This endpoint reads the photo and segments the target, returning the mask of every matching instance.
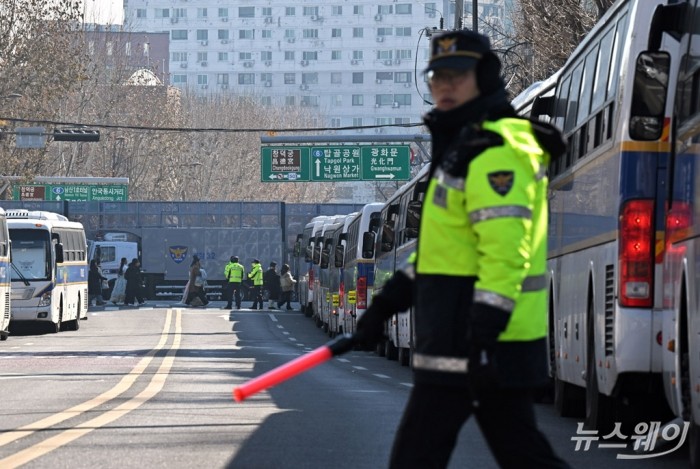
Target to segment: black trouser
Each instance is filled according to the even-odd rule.
[[[495,390],[482,397],[477,408],[473,406],[469,391],[465,388],[440,386],[416,383],[413,388],[398,430],[392,450],[390,468],[397,469],[415,468],[420,469],[446,468],[462,426],[473,413],[494,457],[501,468],[569,468],[568,464],[557,456],[547,440],[537,427],[531,393],[526,390]]]
[[[291,309],[291,305],[292,291],[282,291],[280,300],[278,303],[278,308],[281,308],[286,302],[287,308],[287,309]]]
[[[225,308],[231,308],[234,297],[235,297],[235,301],[236,307],[240,309],[241,303],[241,295],[240,291],[241,287],[241,282],[227,282],[226,287],[224,294],[224,298],[227,302]]]
[[[192,301],[195,297],[199,297],[203,305],[207,305],[209,302],[207,298],[203,287],[189,291],[185,304],[190,305]]]
[[[253,302],[252,309],[256,309],[259,302],[260,307],[258,308],[263,309],[264,303],[262,292],[262,285],[255,285],[251,288],[253,289],[252,294],[253,298]]]

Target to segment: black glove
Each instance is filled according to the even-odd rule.
[[[480,393],[496,388],[498,384],[498,378],[495,355],[499,335],[506,327],[510,318],[510,313],[495,307],[476,302],[471,308],[471,328],[469,340],[469,354],[468,371],[471,387],[477,398]]]
[[[357,343],[365,350],[372,350],[385,337],[384,330],[384,322],[397,312],[391,305],[391,303],[380,295],[374,297],[370,305],[357,322],[357,326],[355,336]]]

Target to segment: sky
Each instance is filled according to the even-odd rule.
[[[123,0],[83,0],[85,9],[85,20],[87,23],[110,24],[123,24]]]

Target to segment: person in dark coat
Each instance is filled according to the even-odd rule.
[[[99,268],[99,262],[96,258],[90,261],[90,267],[88,275],[88,288],[89,304],[92,305],[94,299],[98,307],[105,304],[102,295],[102,282],[107,280],[107,278],[103,276]]]
[[[140,261],[136,258],[134,258],[129,265],[124,275],[127,283],[126,285],[125,302],[126,305],[133,305],[136,300],[138,304],[141,305],[145,303],[142,290],[143,278],[140,267],[141,266]]]
[[[275,309],[280,298],[281,288],[280,276],[276,270],[276,262],[272,261],[268,269],[264,274],[263,279],[263,283],[268,292],[269,309]]]

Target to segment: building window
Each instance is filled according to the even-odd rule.
[[[196,39],[200,41],[207,40],[208,40],[208,30],[197,30],[196,33]]]
[[[410,37],[411,35],[411,27],[396,27],[395,32],[396,36],[405,37]]]
[[[295,52],[293,51],[285,51],[284,61],[294,61],[295,59]]]
[[[331,103],[333,107],[341,107],[342,105],[342,95],[333,95],[331,98]]]
[[[352,58],[355,60],[363,60],[363,51],[361,50],[354,50],[353,53]]]
[[[412,81],[412,72],[396,72],[394,76],[395,82],[398,83],[411,83]]]
[[[331,72],[330,83],[333,84],[342,84],[342,73],[340,72]]]
[[[353,118],[352,125],[355,127],[360,127],[363,125],[361,117],[355,117],[357,118]]]
[[[336,128],[341,127],[341,119],[339,118],[331,118],[331,127]]]
[[[342,29],[340,28],[333,28],[331,33],[331,37],[334,38],[338,38],[342,37]]]
[[[218,17],[221,18],[228,18],[229,15],[228,8],[218,8]]]
[[[197,75],[197,84],[200,85],[207,85],[208,83],[208,75],[203,75],[199,74],[201,75]]]
[[[363,15],[363,6],[361,5],[354,5],[353,8],[353,14],[356,15]]]
[[[147,10],[145,9],[136,9],[136,18],[147,18]]]
[[[254,39],[254,30],[250,29],[252,30],[239,30],[239,39]]]
[[[376,74],[376,78],[377,80],[386,81],[393,81],[393,72],[377,72]]]
[[[272,59],[272,52],[270,51],[261,51],[261,60],[266,61],[271,61]]]
[[[262,73],[261,72],[260,77],[261,82],[271,82],[272,80],[272,74],[270,73]]]
[[[173,84],[178,85],[186,84],[187,82],[187,76],[183,74],[175,74],[173,75],[172,76],[172,80]]]
[[[396,7],[396,14],[412,14],[412,4],[408,3],[404,3],[406,4],[397,4]]]
[[[227,29],[219,29],[217,33],[218,39],[223,40],[229,40],[230,36],[229,35],[230,31]]]
[[[342,6],[332,6],[331,8],[331,12],[332,16],[342,16]]]
[[[187,61],[187,53],[185,52],[172,52],[171,55],[171,61],[176,62],[183,62]]]
[[[186,30],[172,30],[171,32],[171,36],[172,40],[187,40],[188,38],[188,31]]]
[[[285,99],[285,105],[288,106],[295,106],[295,96],[286,96]]]
[[[266,106],[271,106],[272,104],[272,100],[271,96],[262,96],[261,99],[261,105]]]
[[[306,107],[318,107],[319,103],[319,97],[317,96],[302,96],[301,98],[300,105]]]
[[[247,61],[252,60],[252,52],[239,52],[239,60],[242,61]]]
[[[378,5],[378,14],[392,14],[393,12],[393,5]]]
[[[409,94],[394,94],[394,102],[400,104],[398,105],[406,106],[411,105],[411,95]]]
[[[331,60],[339,60],[342,58],[342,54],[340,50],[334,50],[332,51],[331,52]]]
[[[301,84],[318,84],[318,73],[314,72],[309,72],[311,73],[302,73],[301,79],[302,78]]]
[[[377,28],[377,36],[391,36],[393,33],[393,29],[389,27],[380,27],[382,28]]]
[[[318,38],[318,30],[316,29],[304,29],[303,32],[303,38]]]
[[[218,61],[227,61],[229,60],[229,56],[228,52],[218,52]]]
[[[391,50],[378,50],[376,54],[377,59],[380,60],[391,60],[393,55],[393,51]]]
[[[356,95],[352,95],[352,106],[363,106],[364,104],[364,96],[360,94],[354,94]]]
[[[206,52],[198,52],[197,55],[197,62],[206,62],[208,59],[208,53]]]
[[[318,7],[303,7],[303,16],[318,16]]]
[[[207,18],[208,14],[208,12],[207,8],[197,8],[197,18]]]
[[[229,83],[229,74],[217,74],[217,84],[223,84],[228,85]]]
[[[155,18],[169,18],[170,16],[170,9],[168,8],[163,9],[157,8],[155,10]]]
[[[255,84],[255,74],[253,73],[239,73],[238,76],[238,84],[241,85],[251,85]]]
[[[352,83],[355,84],[361,84],[364,82],[363,77],[363,72],[353,72],[352,75]]]
[[[295,73],[284,73],[284,84],[295,84],[296,82],[296,77]]]
[[[173,16],[176,18],[186,18],[187,16],[187,9],[185,8],[174,8],[173,11]]]
[[[239,7],[238,10],[238,14],[239,18],[254,18],[255,16],[255,7]]]
[[[399,59],[403,59],[410,60],[412,57],[412,51],[409,49],[398,49],[400,50],[396,50],[396,58]]]
[[[353,37],[356,38],[362,38],[363,36],[363,28],[359,27],[360,28],[356,27],[357,28],[353,28]]]
[[[286,7],[285,10],[285,16],[295,16],[295,7]]]
[[[318,52],[314,51],[304,51],[303,54],[302,59],[305,60],[318,60]]]
[[[262,10],[262,16],[272,16],[272,8],[270,7],[263,7]]]
[[[375,104],[376,104],[380,106],[391,106],[394,101],[393,99],[393,95],[391,94],[378,94],[375,98]]]
[[[261,31],[261,36],[263,39],[272,37],[272,31],[270,30],[265,29]]]
[[[398,118],[394,118],[394,124],[401,125],[406,124],[410,124],[410,118],[404,117],[405,118],[400,118],[396,117]]]

